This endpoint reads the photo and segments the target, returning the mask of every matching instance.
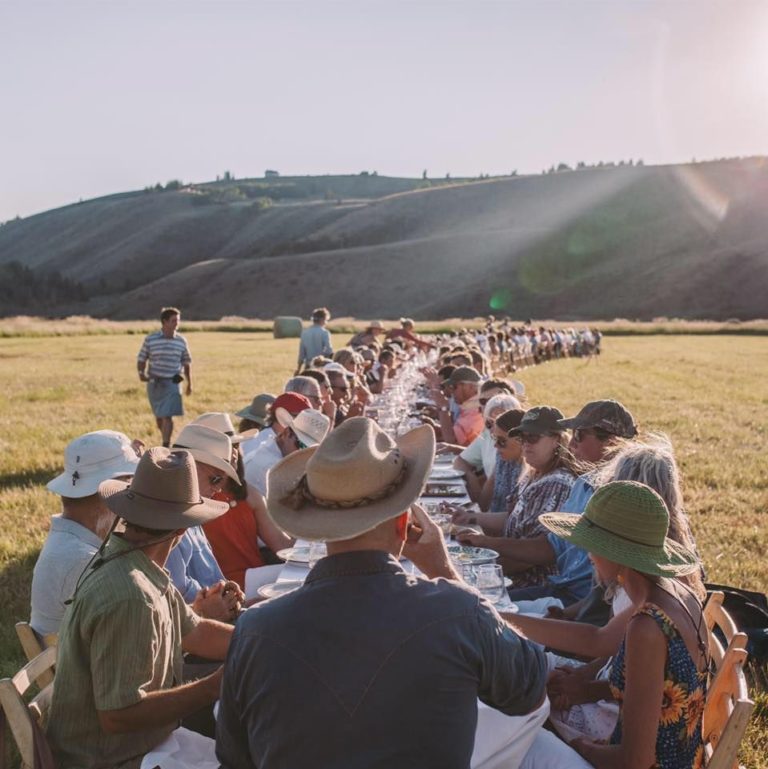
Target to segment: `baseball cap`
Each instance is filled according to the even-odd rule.
[[[305,409],[311,408],[311,403],[306,397],[300,394],[299,393],[284,393],[278,396],[271,406],[271,413],[276,415],[277,409],[283,409],[288,412],[291,416],[295,416]]]
[[[459,366],[452,372],[446,382],[451,385],[456,385],[463,382],[478,383],[482,380],[480,373],[474,368],[470,366]]]
[[[566,429],[559,424],[564,415],[557,408],[548,406],[537,406],[526,411],[522,418],[519,426],[508,433],[511,435],[517,435],[521,433],[528,433],[542,435],[562,432]]]
[[[629,439],[633,438],[637,435],[638,429],[631,414],[619,401],[608,399],[590,402],[585,405],[575,417],[559,420],[561,429],[598,428],[616,436]]]

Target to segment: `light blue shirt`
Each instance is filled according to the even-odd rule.
[[[330,334],[327,329],[320,325],[314,323],[309,327],[304,329],[301,334],[299,354],[299,365],[309,366],[313,358],[320,356],[331,357],[333,353],[331,342]]]
[[[225,578],[214,556],[209,543],[201,527],[197,526],[187,529],[179,544],[171,551],[165,565],[166,570],[170,573],[172,581],[187,603],[191,603],[199,591],[204,587],[210,587]]]
[[[547,538],[555,553],[557,573],[549,576],[548,581],[552,584],[560,586],[568,586],[571,592],[585,596],[589,591],[592,581],[592,565],[587,552],[550,532]],[[583,513],[587,503],[595,491],[588,473],[577,478],[568,497],[561,507],[560,512]]]

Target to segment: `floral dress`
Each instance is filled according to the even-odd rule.
[[[704,766],[704,748],[702,736],[702,718],[706,693],[707,671],[699,671],[675,625],[657,605],[646,603],[635,613],[650,616],[657,624],[667,639],[667,657],[664,670],[664,692],[656,742],[656,760],[653,766],[659,769],[698,769]],[[610,679],[610,686],[613,697],[620,705],[619,719],[610,741],[612,745],[620,743],[622,738],[622,714],[625,683],[625,642],[623,642],[614,661]]]

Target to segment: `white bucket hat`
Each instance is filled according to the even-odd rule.
[[[193,456],[196,461],[209,465],[220,470],[237,483],[241,483],[236,471],[231,463],[232,445],[228,436],[223,433],[206,426],[194,424],[189,424],[182,429],[173,445],[172,449],[185,449]]]
[[[65,449],[64,472],[53,479],[46,485],[48,490],[61,496],[72,498],[83,498],[97,493],[99,485],[102,481],[125,475],[133,475],[139,460],[139,454],[125,434],[110,430],[100,430],[84,434],[71,441]]]
[[[302,443],[307,447],[314,446],[322,442],[330,430],[330,418],[318,410],[306,409],[300,412],[296,417],[292,417],[286,409],[278,408],[275,414],[276,419],[282,427],[290,427]]]
[[[259,429],[253,429],[240,433],[236,433],[231,419],[228,413],[224,412],[206,412],[195,419],[189,424],[198,425],[202,425],[223,433],[229,437],[232,444],[237,444],[259,433]]]

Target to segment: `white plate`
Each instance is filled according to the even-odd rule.
[[[303,547],[293,547],[280,550],[276,553],[277,557],[285,561],[289,561],[297,563],[309,563],[309,546]]]
[[[430,480],[452,480],[464,478],[465,473],[452,467],[448,466],[449,467],[433,467],[429,475]]]
[[[261,597],[267,599],[281,596],[291,592],[302,586],[303,582],[291,580],[285,580],[263,585],[257,590],[257,594]]]

